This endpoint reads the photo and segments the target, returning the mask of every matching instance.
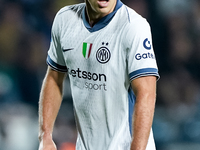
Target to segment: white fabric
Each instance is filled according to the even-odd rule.
[[[47,63],[55,70],[64,72],[68,72],[71,86],[76,121],[78,132],[78,136],[76,148],[78,150],[129,150],[130,148],[131,136],[129,126],[129,112],[128,89],[132,80],[141,76],[153,75],[158,76],[157,67],[152,45],[151,34],[149,25],[146,20],[136,13],[136,12],[124,5],[119,9],[108,25],[101,29],[94,32],[91,32],[85,27],[82,16],[86,4],[79,4],[77,5],[69,6],[65,7],[58,12],[53,23],[52,34],[52,42],[48,54]],[[90,56],[87,54],[87,60],[83,55],[83,43],[92,44]],[[155,148],[152,132],[151,133],[147,149],[148,150],[154,150]]]

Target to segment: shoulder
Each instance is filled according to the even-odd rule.
[[[57,15],[62,15],[70,13],[77,13],[81,12],[84,7],[85,7],[85,3],[81,3],[79,4],[78,4],[66,6],[60,9],[57,13]]]
[[[57,13],[55,17],[55,20],[59,21],[62,20],[69,21],[70,19],[74,19],[82,17],[81,16],[81,14],[83,10],[85,7],[85,3],[82,3],[78,4],[66,6],[60,9]]]
[[[72,24],[78,20],[82,19],[82,15],[81,15],[83,10],[85,7],[85,3],[81,3],[79,4],[78,4],[66,6],[60,9],[57,13],[54,19],[53,25],[53,29],[57,31],[60,31],[64,25],[67,26],[71,24]]]
[[[126,18],[122,36],[123,42],[126,48],[128,46],[130,47],[132,45],[133,41],[137,41],[141,38],[143,38],[149,36],[151,31],[150,30],[150,26],[146,19],[139,14],[134,10],[125,5],[123,7],[123,16]]]
[[[123,22],[123,36],[125,36],[124,40],[125,39],[132,39],[136,36],[143,34],[147,31],[150,31],[150,26],[146,19],[136,12],[136,11],[125,5],[123,5],[123,6],[119,12],[119,15],[117,16],[120,16],[118,22],[122,24]]]
[[[125,5],[124,5],[126,12],[128,21],[127,22],[127,30],[129,30],[137,32],[143,30],[144,28],[148,28],[150,27],[148,22],[147,22],[146,18],[143,17],[134,10],[129,7]]]

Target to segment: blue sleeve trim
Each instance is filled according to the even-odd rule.
[[[56,63],[51,59],[49,55],[48,54],[47,59],[46,61],[49,66],[53,69],[57,71],[64,72],[68,72],[68,70],[66,66],[63,66]]]
[[[132,135],[132,117],[134,109],[135,102],[136,98],[132,89],[130,85],[128,92],[129,107],[129,127],[131,137]]]
[[[131,81],[134,79],[144,76],[156,76],[157,77],[157,81],[160,77],[158,73],[158,69],[154,68],[143,68],[145,69],[141,69],[131,72],[129,75],[129,77]]]

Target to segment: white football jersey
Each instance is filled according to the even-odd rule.
[[[147,21],[131,9],[118,0],[114,11],[102,19],[92,27],[88,24],[85,13],[86,9],[84,3],[63,7],[57,14],[54,21],[52,29],[52,40],[48,53],[47,62],[49,66],[58,71],[65,72],[69,74],[71,90],[72,90],[73,103],[78,133],[78,137],[76,145],[76,150],[129,150],[131,141],[131,119],[134,107],[135,97],[130,87],[130,82],[138,77],[151,75],[159,77],[157,67],[156,61],[152,45],[151,31]],[[152,132],[151,132],[148,143],[147,150],[154,150],[155,148]]]

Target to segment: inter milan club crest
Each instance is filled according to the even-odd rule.
[[[98,61],[99,62],[103,64],[107,63],[110,59],[111,55],[111,54],[108,48],[106,46],[109,46],[108,45],[108,43],[105,44],[106,45],[105,47],[104,44],[104,42],[102,42],[102,44],[103,46],[98,49],[96,54],[96,58]]]
[[[83,43],[83,48],[82,53],[84,57],[84,58],[88,59],[90,56],[92,48],[92,43]]]

